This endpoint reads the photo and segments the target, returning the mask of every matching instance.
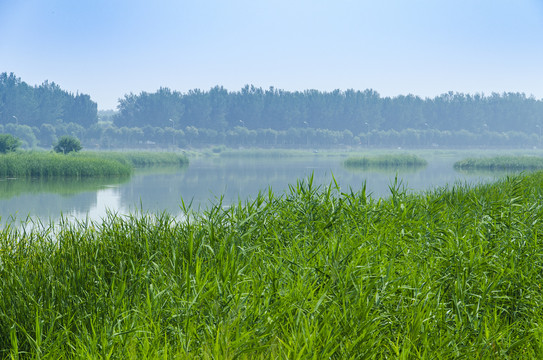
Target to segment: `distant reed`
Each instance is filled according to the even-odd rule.
[[[389,168],[414,167],[423,167],[427,165],[427,161],[419,156],[412,154],[388,154],[386,155],[362,156],[351,157],[344,160],[344,166],[348,168]]]
[[[536,170],[543,169],[543,157],[537,156],[494,156],[496,157],[478,158],[467,158],[457,162],[454,164],[454,168],[460,170],[509,170],[513,171],[530,170]]]

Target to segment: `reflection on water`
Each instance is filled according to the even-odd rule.
[[[219,159],[193,159],[188,168],[164,168],[153,171],[136,172],[129,180],[41,180],[6,180],[0,182],[0,215],[2,222],[14,215],[23,220],[27,215],[39,217],[44,220],[58,219],[61,214],[81,219],[88,217],[93,220],[98,220],[106,215],[108,210],[122,215],[140,210],[154,212],[167,211],[175,215],[180,214],[181,197],[186,203],[193,202],[193,209],[207,207],[223,195],[223,203],[228,204],[253,198],[261,191],[266,192],[270,186],[276,194],[284,194],[290,185],[314,175],[314,184],[329,185],[335,179],[343,190],[351,188],[356,191],[366,182],[368,191],[374,197],[387,196],[396,174],[409,191],[416,191],[458,182],[474,183],[494,179],[500,175],[460,173],[453,170],[453,163],[458,159],[444,158],[431,160],[425,168],[415,171],[411,168],[385,171],[373,169],[362,171],[351,171],[342,166],[343,158],[314,156],[294,159],[259,159],[241,158]]]

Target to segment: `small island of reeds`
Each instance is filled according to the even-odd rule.
[[[58,177],[72,177],[76,178],[116,176],[120,177],[129,176],[132,172],[134,167],[157,165],[177,165],[184,166],[188,164],[188,160],[186,156],[177,153],[131,152],[85,152],[62,154],[52,152],[34,151],[19,151],[0,155],[0,177],[6,178],[23,177],[45,178]]]
[[[478,157],[467,158],[457,162],[454,164],[454,168],[458,170],[464,170],[468,171],[479,170],[502,171],[512,171],[535,170],[543,169],[543,157],[535,156],[497,156],[493,157],[484,157],[476,158]]]
[[[271,190],[250,201],[225,208],[220,202],[202,213],[193,214],[180,204],[186,215],[181,220],[166,213],[110,215],[98,224],[87,221],[21,229],[7,225],[0,230],[0,359],[34,358],[51,359],[77,358],[206,359],[384,359],[388,358],[477,359],[536,359],[543,354],[542,322],[543,318],[543,172],[510,176],[493,184],[448,186],[419,194],[410,194],[393,184],[388,198],[372,199],[363,189],[344,192],[338,186],[313,187],[311,179],[294,184],[285,195],[275,195]]]
[[[348,157],[343,163],[345,167],[357,169],[380,168],[415,168],[427,166],[427,161],[419,156],[412,154],[385,154],[387,155],[361,156]]]

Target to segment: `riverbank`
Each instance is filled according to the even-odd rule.
[[[542,265],[543,172],[514,176],[487,185],[443,187],[413,195],[392,184],[390,198],[372,199],[364,191],[343,193],[336,186],[316,188],[310,179],[292,186],[289,193],[279,197],[270,191],[249,202],[225,208],[220,203],[199,214],[188,214],[179,222],[166,213],[119,216],[111,214],[100,223],[61,223],[58,227],[26,232],[8,227],[0,231],[0,357],[26,352],[52,358],[75,357],[293,358],[298,357],[377,358],[410,356],[444,358],[537,358],[543,349],[539,325],[543,316]]]

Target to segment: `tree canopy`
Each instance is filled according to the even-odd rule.
[[[55,144],[54,149],[55,152],[60,153],[66,154],[70,152],[77,152],[81,150],[82,148],[81,144],[79,139],[73,136],[68,135],[64,135],[59,138],[57,143]]]
[[[27,125],[33,127],[39,127],[45,123],[51,124],[72,122],[84,127],[89,127],[97,122],[97,104],[91,100],[89,95],[83,94],[73,94],[61,89],[56,83],[46,81],[38,86],[30,86],[12,73],[0,73],[0,124],[13,123],[17,125]]]
[[[0,134],[0,153],[6,153],[14,151],[21,145],[21,141],[17,138],[10,134]]]
[[[472,132],[493,131],[498,132],[509,131],[534,132],[543,118],[543,102],[522,93],[467,94],[450,92],[433,98],[423,98],[412,95],[402,95],[394,97],[381,97],[376,91],[369,89],[362,91],[351,90],[326,92],[310,90],[292,92],[270,88],[266,90],[247,85],[239,91],[229,92],[222,87],[214,87],[208,91],[192,90],[184,94],[163,88],[154,93],[143,92],[138,95],[130,94],[119,101],[119,112],[113,118],[116,126],[139,127],[150,126],[184,128],[188,126],[218,130],[232,129],[239,125],[251,129],[265,129],[286,130],[290,128],[317,128],[341,131],[347,129],[355,133],[377,130],[391,130],[400,131],[406,129],[434,130],[447,131],[464,130]]]

